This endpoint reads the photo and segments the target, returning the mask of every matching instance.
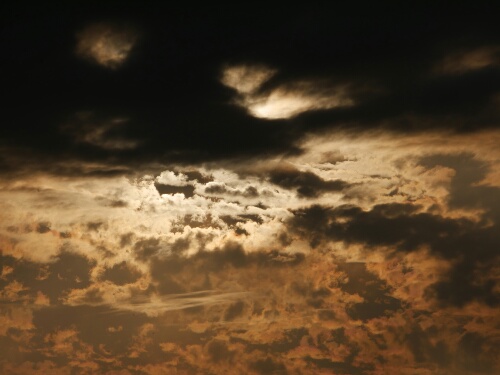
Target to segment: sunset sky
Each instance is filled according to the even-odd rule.
[[[216,375],[220,374],[469,375],[500,374],[500,25],[493,1],[461,6],[436,2],[410,6],[404,2],[320,6],[307,3],[278,7],[260,3],[160,5],[155,2],[117,2],[22,5],[13,1],[0,5],[0,85],[2,93],[0,136],[0,374]]]

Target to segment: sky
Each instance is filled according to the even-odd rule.
[[[63,4],[4,2],[0,7],[0,84],[2,91],[0,138],[0,374],[107,374],[111,375],[210,374],[475,375],[500,373],[500,30],[494,2],[476,2],[465,5],[441,2],[395,3],[304,4],[279,7],[263,3],[222,5],[164,4],[153,2],[74,2]]]

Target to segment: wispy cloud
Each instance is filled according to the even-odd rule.
[[[138,33],[130,27],[117,25],[108,23],[96,23],[88,26],[77,34],[77,41],[76,52],[78,56],[88,59],[106,68],[115,69],[124,63],[138,39]]]
[[[440,61],[435,67],[436,72],[447,74],[459,74],[491,67],[496,67],[500,65],[500,46],[483,46],[485,47],[474,48],[451,53]]]
[[[252,116],[260,118],[273,119],[281,119],[290,118],[304,112],[323,109],[329,109],[341,107],[348,107],[354,105],[354,101],[349,95],[348,84],[333,84],[321,79],[301,79],[267,89],[259,89],[279,71],[268,67],[256,65],[238,65],[236,66],[226,66],[223,70],[221,80],[223,84],[235,90],[238,94],[235,103],[247,109]]]
[[[105,303],[84,303],[85,305],[100,306],[106,306],[111,309],[105,312],[110,314],[122,311],[130,311],[143,313],[149,316],[158,316],[163,314],[168,311],[173,311],[218,304],[222,305],[231,303],[238,300],[251,297],[254,293],[241,291],[239,292],[222,292],[214,290],[199,291],[186,293],[164,295],[160,295],[153,296],[146,301],[138,301],[134,302],[126,301],[117,301],[111,304]],[[76,297],[69,305],[74,306],[81,306]]]

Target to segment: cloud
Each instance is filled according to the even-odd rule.
[[[350,106],[354,104],[352,99],[347,95],[347,85],[331,85],[320,80],[300,80],[272,88],[259,90],[262,85],[276,74],[276,70],[264,66],[254,65],[241,65],[239,66],[226,66],[223,70],[221,82],[225,85],[236,90],[240,96],[236,100],[237,104],[247,109],[253,117],[271,119],[280,119],[293,117],[303,112],[321,109],[327,109]]]
[[[90,112],[79,112],[67,123],[61,126],[61,131],[72,136],[76,142],[93,146],[112,151],[128,150],[136,148],[141,143],[137,140],[134,140],[123,135],[121,131],[129,119],[116,117],[114,118],[101,118],[94,113]]]
[[[176,173],[172,171],[163,171],[155,180],[155,187],[160,195],[165,194],[169,194],[173,195],[178,194],[183,194],[187,198],[194,196],[195,186],[188,183],[189,177],[182,173]],[[196,177],[201,178],[197,174]]]
[[[102,279],[110,281],[118,285],[123,285],[133,283],[139,279],[141,275],[140,271],[129,265],[124,261],[123,262],[116,264],[111,267],[106,269],[102,275]]]
[[[10,256],[2,256],[5,265],[10,265],[13,269],[12,273],[6,279],[19,282],[26,288],[26,294],[34,301],[39,300],[41,295],[48,297],[51,303],[54,304],[67,297],[68,293],[75,289],[85,289],[91,285],[91,272],[96,263],[82,255],[70,252],[63,251],[52,259],[50,263],[43,265],[39,263],[24,259],[16,259]]]
[[[232,66],[226,66],[222,72],[221,81],[224,85],[233,89],[242,94],[251,94],[256,91],[277,72],[276,70],[262,65],[236,65]]]
[[[325,180],[319,177],[315,174],[307,171],[303,172],[292,168],[288,168],[274,170],[270,172],[270,182],[285,188],[297,188],[297,192],[299,196],[311,198],[316,197],[320,194],[326,192],[337,192],[341,191],[349,186],[349,184],[340,180]]]
[[[312,3],[275,9],[271,6],[213,11],[213,4],[195,8],[156,3],[142,8],[122,2],[119,6],[10,3],[2,20],[2,87],[4,92],[0,133],[0,373],[17,374],[244,374],[275,373],[294,374],[497,374],[500,367],[499,207],[500,171],[498,20],[493,4],[468,6],[412,5],[404,13],[385,5],[369,8],[337,3],[336,11]]]
[[[500,63],[500,47],[496,46],[485,46],[481,47],[457,52],[451,54],[443,59],[435,68],[436,71],[442,74],[461,74],[491,67],[497,67]]]
[[[491,372],[497,367],[491,339],[498,308],[496,280],[497,206],[494,198],[498,190],[496,132],[461,135],[397,135],[388,133],[313,135],[300,144],[303,154],[240,162],[161,166],[152,173],[99,177],[71,175],[65,178],[41,172],[3,181],[1,231],[4,241],[0,289],[10,304],[1,313],[7,323],[0,344],[24,351],[18,368],[42,368],[44,361],[54,361],[52,368],[100,366],[102,372],[162,369],[221,373],[266,371],[269,367],[289,372],[410,373],[416,369],[460,371],[470,366],[459,361],[462,335],[476,334],[483,352],[472,352],[466,363]],[[72,360],[65,350],[71,345],[79,357]],[[109,202],[124,202],[116,207]]]
[[[289,87],[279,88],[271,92],[267,95],[263,95],[250,98],[245,98],[243,104],[253,116],[260,118],[273,119],[277,119],[290,118],[304,112],[326,109],[348,107],[354,105],[353,101],[348,95],[348,91],[346,87],[340,86],[332,88],[321,88],[322,84],[321,81],[317,82],[304,81],[295,83]]]
[[[190,185],[182,186],[170,185],[166,185],[158,183],[155,183],[155,187],[160,195],[167,194],[175,195],[176,194],[182,194],[187,198],[193,197],[194,193],[195,187],[194,187]]]
[[[182,11],[158,7],[139,15],[132,7],[122,6],[115,22],[91,22],[93,12],[87,4],[79,10],[64,6],[66,23],[60,24],[57,15],[64,11],[51,9],[24,9],[18,12],[20,22],[9,20],[4,49],[11,51],[4,70],[10,72],[2,81],[10,95],[6,98],[3,122],[10,125],[2,129],[2,144],[9,151],[2,151],[0,170],[18,171],[29,167],[69,174],[80,165],[91,163],[112,167],[145,167],[142,163],[160,164],[175,161],[183,163],[298,153],[297,142],[311,134],[333,129],[420,131],[437,129],[467,131],[496,128],[498,122],[497,97],[498,77],[495,23],[491,16],[470,16],[463,9],[452,16],[435,6],[436,19],[430,20],[423,9],[413,11],[414,19],[396,17],[382,26],[369,12],[361,14],[350,24],[341,16],[350,12],[338,12],[334,21],[324,16],[330,12],[319,9],[311,10],[313,17],[299,9],[289,10],[294,16],[286,20],[277,12],[253,13],[261,22],[255,29],[250,16],[217,14],[216,21],[231,26],[233,33],[208,32],[212,25],[207,19],[196,23],[197,15],[186,22]],[[91,128],[77,147],[67,147],[68,136],[58,128],[68,115],[81,110],[105,114],[108,120],[129,119],[125,125],[111,129]],[[467,67],[467,74],[431,74],[434,66],[447,58]],[[76,30],[79,55],[113,69],[113,75],[71,58],[66,53],[73,48]],[[137,31],[123,20],[144,25],[144,43],[138,46]],[[131,56],[136,45],[141,49],[127,69],[119,69]],[[62,160],[74,162],[74,169],[56,168]],[[95,9],[95,19],[107,19],[105,9]],[[22,32],[21,24],[32,25],[35,32]],[[167,13],[169,22],[161,20],[159,15]],[[39,12],[39,18],[28,16],[32,12]],[[284,27],[275,27],[278,20]],[[395,14],[378,9],[383,14]]]
[[[188,177],[188,176],[182,173],[176,173],[172,171],[164,171],[156,178],[156,182],[165,185],[179,186],[183,186],[187,185]]]
[[[116,69],[124,63],[138,39],[138,33],[131,28],[126,26],[103,23],[96,23],[88,26],[77,34],[77,41],[76,52],[79,56],[90,60],[104,67],[111,69]]]
[[[153,316],[158,316],[168,311],[183,310],[191,310],[205,306],[216,305],[226,305],[238,299],[248,297],[250,293],[244,292],[222,292],[207,290],[209,291],[203,291],[187,293],[174,293],[158,298],[152,298],[149,302],[129,303],[121,303],[116,310],[120,311],[125,310],[134,311]],[[170,290],[167,292],[174,292],[174,290]]]
[[[463,219],[449,219],[427,213],[419,212],[419,207],[412,205],[392,204],[390,205],[376,205],[369,211],[362,211],[359,207],[343,206],[332,209],[326,207],[314,206],[296,212],[290,223],[291,228],[309,239],[311,246],[316,247],[324,241],[343,241],[348,244],[357,243],[366,245],[368,249],[381,247],[404,252],[415,251],[427,246],[435,256],[453,260],[455,264],[448,274],[443,275],[443,279],[428,288],[428,297],[437,297],[440,302],[461,306],[474,300],[479,300],[491,306],[499,306],[500,296],[495,287],[495,277],[471,282],[474,274],[485,273],[491,276],[496,257],[495,245],[499,240],[496,229]]]
[[[346,263],[338,265],[338,270],[345,273],[347,279],[339,285],[342,290],[350,294],[359,294],[363,299],[363,301],[349,306],[347,311],[348,315],[354,319],[360,319],[364,321],[390,314],[403,308],[402,302],[392,296],[392,290],[385,282],[366,270],[366,264],[362,263]]]

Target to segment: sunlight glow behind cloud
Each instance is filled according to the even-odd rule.
[[[277,74],[277,70],[268,67],[256,65],[238,65],[225,67],[222,74],[221,83],[228,87],[233,88],[239,94],[234,103],[247,109],[251,115],[258,118],[275,119],[283,119],[290,118],[307,111],[351,106],[355,103],[348,95],[347,85],[335,85],[315,79],[303,80],[282,84],[267,90],[259,90],[263,84]]]

